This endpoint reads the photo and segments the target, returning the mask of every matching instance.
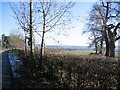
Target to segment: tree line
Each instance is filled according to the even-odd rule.
[[[12,48],[17,49],[23,49],[25,44],[24,43],[24,39],[21,34],[13,33],[12,33],[8,36],[7,37],[4,33],[2,36],[1,40],[0,41],[0,45],[2,48],[6,48],[7,49],[9,48],[14,49]]]

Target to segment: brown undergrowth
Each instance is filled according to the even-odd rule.
[[[37,51],[36,52],[34,56],[34,61],[32,61],[31,62],[29,53],[26,57],[24,51],[20,50],[15,50],[14,53],[15,51],[20,58],[21,58],[21,62],[23,62],[23,63],[22,67],[17,70],[17,74],[18,72],[20,76],[19,79],[21,83],[21,88],[29,88],[48,89],[52,89],[52,90],[57,88],[61,90],[62,89],[70,89],[70,90],[74,89],[79,90],[86,89],[105,90],[115,90],[120,87],[118,87],[118,79],[119,79],[118,75],[118,71],[120,70],[118,66],[118,62],[119,60],[112,58],[107,57],[100,55],[84,55],[86,56],[79,55],[81,56],[76,55],[64,54],[59,50],[49,49],[47,49],[45,53],[45,55],[43,59],[43,65],[42,70],[39,65],[39,67],[35,67],[36,65],[36,60],[41,61],[40,59],[39,50]]]

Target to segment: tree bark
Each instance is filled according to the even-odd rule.
[[[106,49],[105,56],[109,56],[110,54],[110,40],[108,30],[109,29],[105,27],[105,33],[104,31],[105,35],[105,41]]]
[[[43,32],[41,44],[41,50],[40,54],[41,66],[42,67],[43,62],[44,50],[44,38],[45,32]]]
[[[32,0],[30,0],[30,46],[31,56],[31,60],[33,60],[34,48],[34,41],[33,28],[33,20],[32,17],[33,19],[32,12],[32,8],[33,8],[32,4]]]
[[[114,59],[115,55],[115,37],[114,33],[110,30],[109,31],[110,43],[110,57],[113,57]]]
[[[105,41],[106,47],[106,51],[105,56],[109,56],[109,52],[110,52],[109,48],[110,48],[108,40]]]
[[[115,55],[115,45],[114,44],[110,44],[110,57],[113,57],[114,59]]]
[[[100,49],[99,54],[102,54],[103,52],[102,53],[103,49],[103,39],[101,39],[100,44]]]
[[[27,40],[25,35],[25,53],[27,56]]]
[[[98,53],[98,49],[97,42],[95,42],[95,49],[96,53],[95,51],[96,55]]]
[[[108,31],[105,27],[105,41],[106,49],[105,56],[109,56],[110,54],[110,44]]]
[[[109,40],[109,35],[107,25],[108,18],[109,8],[109,2],[107,2],[106,11],[106,13],[104,23],[105,27],[104,25],[105,34],[105,38],[106,50],[105,56],[109,56],[110,51],[109,48],[110,48],[109,44],[110,38]]]
[[[43,31],[41,44],[41,49],[40,56],[41,54],[40,58],[41,62],[41,68],[43,64],[44,49],[44,40],[45,32],[46,22],[46,18],[44,8],[42,6],[43,10],[43,21],[44,19],[43,24]]]

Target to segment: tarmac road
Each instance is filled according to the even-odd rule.
[[[2,90],[7,89],[12,89],[12,74],[10,64],[8,58],[8,51],[4,51],[0,54],[2,54]]]
[[[9,50],[4,50],[6,51],[2,51],[0,54],[0,58],[1,56],[0,61],[0,73],[3,73],[1,74],[0,75],[0,82],[1,80],[0,85],[0,90],[21,90],[21,89],[17,80],[15,80],[17,79],[13,77],[11,66],[9,61],[8,54]]]
[[[0,74],[1,72],[0,77],[0,82],[1,80],[0,85],[0,90],[19,90],[19,89],[16,85],[15,87],[16,84],[14,83],[16,83],[14,79],[13,78],[12,72],[10,64],[8,57],[8,52],[10,51],[7,50],[5,51],[0,52]]]

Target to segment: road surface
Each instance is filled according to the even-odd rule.
[[[8,52],[9,51],[3,51],[2,54],[2,88],[3,90],[6,89],[12,89],[12,74],[10,64],[8,58],[8,54],[7,56]]]
[[[8,57],[8,52],[9,52],[7,49],[6,51],[2,51],[0,54],[0,73],[2,73],[0,76],[0,82],[1,80],[0,85],[0,90],[19,90],[17,85],[16,87],[15,84],[16,86],[15,82],[16,83],[14,79],[13,78],[12,72],[10,64]]]

